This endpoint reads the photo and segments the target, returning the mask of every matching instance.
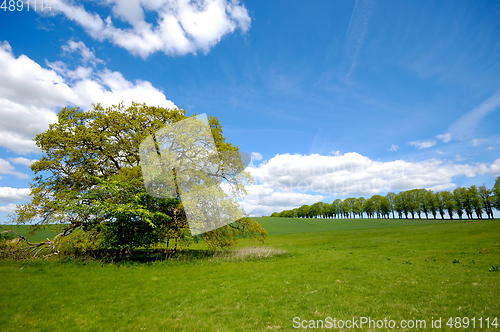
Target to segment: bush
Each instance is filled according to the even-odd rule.
[[[4,232],[0,232],[0,241],[5,240],[10,240],[14,239],[14,236],[8,231],[2,231]]]

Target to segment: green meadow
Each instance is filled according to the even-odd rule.
[[[281,252],[259,258],[245,257],[228,258],[208,252],[197,246],[168,260],[141,262],[108,263],[73,261],[68,259],[56,261],[0,261],[0,331],[9,331],[294,331],[298,326],[319,327],[329,318],[344,321],[368,317],[373,320],[395,320],[396,327],[388,330],[401,331],[400,321],[418,320],[425,321],[427,326],[413,329],[422,331],[461,330],[467,320],[469,330],[496,331],[500,313],[500,220],[479,220],[474,221],[411,219],[359,219],[341,220],[257,218],[270,233],[264,246],[253,240],[239,240],[238,248],[261,247],[264,253],[273,248]],[[341,328],[336,330],[354,330],[373,331],[382,329],[366,325],[358,329]],[[441,329],[430,326],[435,320],[441,320]],[[446,325],[452,317],[454,326]]]

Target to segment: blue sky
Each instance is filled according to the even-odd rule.
[[[258,182],[247,189],[255,198],[248,211],[256,216],[315,202],[418,188],[440,190],[483,183],[491,187],[500,172],[500,3],[496,1],[257,1],[227,2],[222,0],[199,2],[158,0],[152,1],[51,1],[52,10],[0,11],[0,222],[17,205],[27,200],[29,181],[33,176],[28,164],[42,156],[31,140],[46,129],[65,105],[89,108],[92,103],[112,104],[135,101],[168,107],[184,107],[189,115],[205,113],[218,117],[228,140],[254,156],[251,172]]]

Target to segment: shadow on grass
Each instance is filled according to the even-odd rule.
[[[122,264],[140,264],[158,262],[209,262],[232,261],[248,261],[264,259],[279,256],[291,256],[285,251],[267,247],[248,247],[231,250],[197,249],[190,249],[173,251],[173,250],[136,249],[126,254],[118,252],[106,251],[95,251],[91,254],[83,255],[68,255],[59,260],[62,262],[79,262],[85,264],[92,262]]]

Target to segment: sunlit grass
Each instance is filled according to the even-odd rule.
[[[128,262],[118,264],[65,261],[0,262],[0,325],[2,331],[21,330],[20,326],[31,331],[127,331],[144,329],[151,331],[293,331],[292,318],[324,319],[328,316],[343,319],[365,316],[375,319],[428,319],[442,317],[500,317],[500,271],[490,271],[492,266],[500,266],[500,220],[491,221],[345,230],[269,236],[264,246],[253,240],[242,240],[232,252],[206,252],[202,255],[185,253],[199,258],[183,259],[182,254],[173,259],[146,263]]]

